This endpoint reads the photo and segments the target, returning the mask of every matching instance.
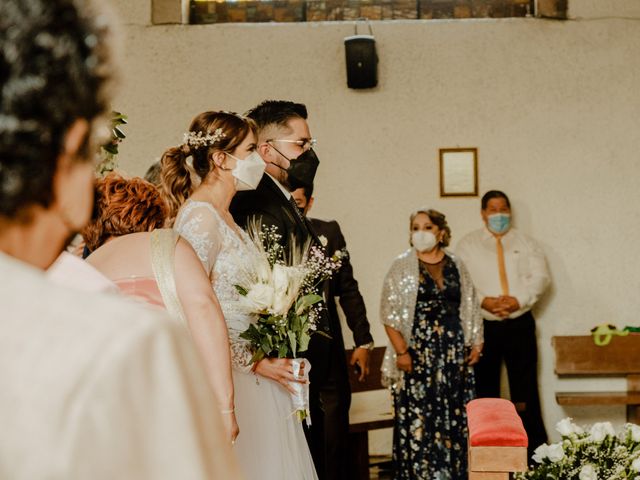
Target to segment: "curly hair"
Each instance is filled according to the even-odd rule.
[[[115,72],[109,40],[111,32],[107,14],[92,1],[62,0],[1,0],[0,5],[0,216],[12,219],[24,219],[24,212],[33,205],[49,206],[53,199],[53,178],[67,131],[77,119],[85,119],[94,127],[95,120],[105,117],[110,108],[110,89]],[[87,135],[78,160],[83,161],[93,159]]]
[[[169,218],[174,219],[179,208],[191,194],[194,188],[189,169],[192,168],[200,179],[204,179],[215,166],[211,158],[211,154],[218,151],[230,153],[241,144],[250,132],[256,134],[256,125],[252,119],[231,112],[217,111],[208,111],[199,114],[192,121],[188,131],[194,133],[213,134],[217,129],[221,130],[223,137],[210,146],[192,147],[186,144],[176,147],[172,147],[165,151],[161,159],[160,189],[169,207]],[[190,155],[192,159],[192,166],[187,165],[187,159]]]
[[[167,207],[158,189],[150,183],[138,177],[127,179],[115,174],[110,174],[96,182],[94,212],[92,220],[81,232],[89,251],[94,251],[110,238],[134,233],[151,231],[164,226],[167,213]]]
[[[451,239],[451,230],[444,214],[436,210],[423,207],[413,212],[410,216],[409,230],[418,214],[423,214],[427,215],[433,224],[437,226],[439,230],[444,231],[442,239],[440,242],[440,247],[445,247],[449,246]],[[411,239],[409,244],[412,245]]]

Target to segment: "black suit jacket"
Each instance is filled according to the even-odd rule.
[[[344,346],[335,298],[339,296],[339,303],[345,315],[347,324],[353,334],[355,345],[360,346],[373,341],[370,331],[370,325],[367,319],[365,303],[358,289],[358,284],[353,275],[353,269],[348,254],[343,258],[341,268],[333,276],[329,283],[329,292],[327,300],[327,306],[329,314],[330,329],[333,337],[344,351]],[[346,251],[346,243],[339,225],[336,221],[325,221],[311,218],[309,220],[321,242],[326,243],[325,248],[326,253],[330,256],[340,249]]]
[[[229,209],[236,223],[245,229],[253,219],[260,221],[262,225],[267,227],[274,226],[282,236],[280,243],[288,249],[293,239],[301,243],[305,242],[310,237],[315,237],[308,226],[295,211],[293,206],[272,178],[265,173],[255,190],[237,192],[232,201]]]
[[[320,246],[320,242],[309,221],[304,218],[296,212],[297,207],[291,203],[271,177],[265,174],[255,190],[238,192],[234,197],[230,206],[230,211],[236,223],[246,229],[250,222],[257,220],[265,227],[275,226],[282,236],[280,242],[287,250],[293,239],[301,244],[310,238]],[[324,308],[317,328],[328,336],[313,334],[308,350],[305,356],[309,359],[312,366],[310,374],[312,383],[319,387],[325,380],[329,372],[329,359],[334,333],[331,329],[328,311]],[[324,297],[328,298],[329,282],[325,282],[323,290]]]

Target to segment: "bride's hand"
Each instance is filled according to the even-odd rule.
[[[294,394],[296,393],[289,382],[307,383],[304,379],[295,377],[293,373],[292,361],[291,359],[269,358],[264,358],[257,363],[255,369],[254,368],[255,373],[267,378],[274,380],[279,383],[290,392]],[[304,364],[301,370],[301,375],[304,370]]]
[[[236,420],[235,413],[232,411],[228,413],[224,412],[223,411],[221,415],[224,427],[231,440],[231,443],[234,443],[239,433],[239,427]]]

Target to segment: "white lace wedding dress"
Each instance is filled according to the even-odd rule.
[[[250,362],[252,354],[246,341],[238,336],[247,328],[253,319],[237,309],[238,294],[234,286],[239,280],[242,262],[248,262],[257,250],[246,233],[238,227],[232,229],[209,203],[188,200],[179,211],[174,227],[183,238],[190,242],[212,280],[212,284],[220,302],[226,320],[230,338],[235,394],[235,411],[240,430],[234,449],[244,474],[247,480],[315,480],[317,477],[301,424],[293,413],[294,409],[291,398],[287,390],[276,382],[252,373]]]

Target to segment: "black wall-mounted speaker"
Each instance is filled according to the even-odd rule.
[[[377,68],[378,60],[375,42],[373,35],[353,35],[344,39],[346,56],[347,78],[347,84],[349,88],[356,89],[363,89],[376,87],[378,82],[377,75]]]

